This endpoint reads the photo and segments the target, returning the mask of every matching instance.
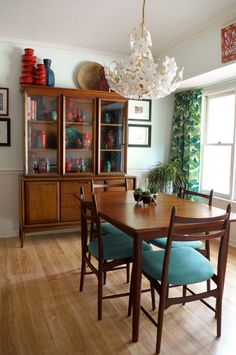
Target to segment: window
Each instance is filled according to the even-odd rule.
[[[218,196],[230,199],[234,199],[234,181],[235,159],[235,91],[231,91],[220,94],[210,95],[205,97],[205,116],[203,128],[203,137],[201,173],[201,189],[208,191],[213,188],[215,196]]]

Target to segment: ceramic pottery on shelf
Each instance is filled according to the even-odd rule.
[[[46,69],[46,82],[47,86],[53,87],[55,84],[55,77],[54,73],[50,67],[51,67],[51,59],[43,59],[44,64]]]

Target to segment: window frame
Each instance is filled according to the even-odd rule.
[[[200,180],[200,185],[201,191],[206,192],[210,192],[202,189],[203,181],[203,168],[204,158],[205,146],[224,146],[231,147],[230,175],[229,188],[229,194],[225,194],[214,191],[214,196],[222,198],[229,200],[236,200],[236,185],[235,187],[236,179],[236,164],[235,160],[236,154],[236,89],[234,85],[234,88],[230,88],[222,90],[213,90],[208,93],[206,92],[203,97],[202,125],[201,137],[202,137],[201,149]],[[234,122],[233,143],[207,143],[208,118],[208,105],[209,99],[230,95],[232,94],[234,95],[235,103],[234,118]]]

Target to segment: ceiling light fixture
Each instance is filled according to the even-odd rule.
[[[142,20],[139,30],[134,29],[130,36],[131,56],[119,61],[113,61],[109,66],[105,66],[105,74],[110,88],[122,96],[131,99],[149,99],[160,98],[168,95],[178,87],[182,79],[183,73],[183,68],[177,73],[178,69],[175,58],[170,58],[166,56],[162,64],[159,59],[157,64],[155,63],[150,48],[152,46],[151,37],[145,26],[144,21],[145,0],[143,0],[142,9]]]

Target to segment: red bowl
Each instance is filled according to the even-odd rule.
[[[22,55],[22,60],[31,61],[36,61],[37,60],[36,56],[30,55]]]
[[[25,68],[23,67],[28,68],[35,68],[35,65],[32,63],[30,63],[26,62],[28,63],[22,62],[22,68]]]
[[[24,65],[22,67],[22,71],[34,71],[35,72],[36,71],[34,66],[32,65],[28,66]]]
[[[33,66],[37,63],[34,61],[26,61],[22,60],[22,66]]]
[[[32,61],[26,61],[22,60],[22,66],[26,66],[31,67],[29,66],[33,67],[37,67],[35,66],[36,62]]]
[[[20,79],[27,79],[25,80],[29,79],[32,79],[34,76],[31,74],[25,74],[21,76]]]
[[[29,80],[33,78],[33,75],[23,75],[19,78],[21,79],[28,80],[29,78]]]
[[[36,82],[46,82],[46,77],[44,78],[40,78],[36,77]]]
[[[40,77],[42,76],[38,77],[40,76],[36,76],[36,80],[39,81],[46,81],[46,77]]]
[[[20,77],[20,83],[23,84],[33,84],[34,82],[34,78],[32,77]]]
[[[36,75],[41,76],[46,76],[46,71],[39,71],[37,70],[35,71]]]
[[[35,71],[34,67],[22,67],[22,72],[35,72]]]
[[[45,69],[45,65],[43,64],[37,64],[37,67],[41,69]]]
[[[44,75],[45,76],[46,75],[46,71],[43,71],[39,70],[41,71],[37,70],[34,72],[38,75]]]
[[[34,55],[34,49],[30,48],[26,48],[24,49],[25,55],[30,55],[30,56]]]

